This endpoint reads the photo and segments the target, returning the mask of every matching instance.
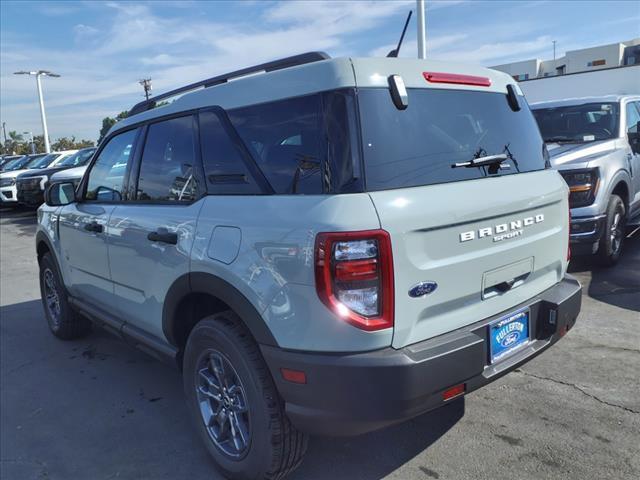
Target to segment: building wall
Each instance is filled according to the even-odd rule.
[[[621,65],[624,46],[620,43],[591,48],[571,51],[566,53],[567,68],[565,73],[575,73],[584,71],[588,71],[614,67]]]
[[[509,74],[519,81],[543,77],[605,69],[625,65],[624,53],[626,47],[640,46],[640,37],[628,41],[582,49],[569,51],[562,57],[552,60],[545,60],[533,59],[490,67]],[[628,49],[626,64],[640,64],[640,53],[632,52]]]
[[[539,74],[540,60],[536,59],[528,60],[509,64],[501,65],[492,68],[505,72],[512,76],[517,80],[527,80],[531,78],[536,78]]]

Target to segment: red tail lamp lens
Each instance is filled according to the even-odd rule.
[[[393,263],[390,236],[385,230],[367,230],[369,231],[324,233],[317,234],[315,250],[315,272],[317,293],[322,302],[338,316],[358,328],[369,331],[385,329],[393,326],[394,299],[393,282]]]

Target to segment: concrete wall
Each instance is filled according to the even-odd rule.
[[[587,72],[543,78],[520,82],[519,84],[529,103],[544,101],[599,95],[620,94],[640,94],[640,65]]]

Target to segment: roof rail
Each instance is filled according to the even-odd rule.
[[[130,116],[149,110],[155,107],[158,101],[178,95],[201,87],[206,88],[225,83],[232,79],[260,72],[269,72],[324,60],[331,58],[329,55],[323,52],[309,52],[305,53],[249,67],[224,74],[184,86],[159,95],[134,105],[129,112]]]

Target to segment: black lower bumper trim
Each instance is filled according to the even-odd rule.
[[[390,348],[364,353],[322,354],[288,351],[268,346],[260,346],[281,395],[285,401],[287,414],[296,427],[311,434],[330,435],[357,435],[378,429],[416,416],[445,404],[442,393],[450,387],[464,382],[467,393],[491,382],[528,361],[557,341],[573,326],[581,308],[581,286],[573,277],[567,276],[558,284],[522,305],[514,306],[513,311],[525,306],[530,308],[530,333],[532,341],[512,356],[493,365],[489,365],[487,344],[488,324],[506,312],[443,335],[398,350]],[[296,384],[284,380],[280,372],[281,368],[305,371],[307,384]]]

